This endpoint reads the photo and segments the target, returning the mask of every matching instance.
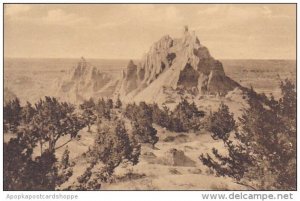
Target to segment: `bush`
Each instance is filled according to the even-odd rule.
[[[91,125],[95,123],[97,118],[96,113],[96,105],[93,99],[92,98],[87,101],[85,101],[79,106],[82,111],[84,112],[82,114],[84,121],[85,119],[85,123],[88,127],[88,132],[92,131],[90,129]]]
[[[16,99],[11,100],[6,104],[4,105],[3,112],[4,124],[5,132],[10,131],[15,132],[17,131],[17,127],[19,126],[21,122],[22,112],[22,107],[20,106],[20,102],[18,98],[14,98]]]
[[[97,114],[99,118],[102,118],[110,120],[111,118],[111,106],[109,102],[107,102],[102,98],[101,100],[100,98],[96,106],[96,108]]]
[[[8,143],[4,143],[4,167],[3,171],[4,177],[4,184],[3,186],[4,190],[55,190],[56,183],[57,179],[57,169],[55,165],[56,159],[54,153],[47,150],[40,156],[33,159],[32,154],[35,146],[35,142],[27,135],[19,133],[17,138],[12,138]]]
[[[110,99],[107,99],[106,103],[106,107],[110,109],[113,109],[113,104],[114,106],[113,100],[109,98]]]
[[[128,164],[136,165],[139,159],[141,148],[140,144],[138,144],[134,136],[129,136],[127,132],[123,121],[119,120],[114,124],[110,123],[110,121],[103,121],[102,123],[98,122],[98,132],[94,142],[94,146],[87,154],[90,158],[89,160],[91,164],[84,174],[79,177],[78,180],[80,184],[76,189],[86,190],[90,190],[99,189],[101,185],[101,182],[107,182],[111,180],[113,174],[115,169],[123,163]],[[99,162],[103,163],[104,165],[99,172],[93,173],[92,171],[93,167]]]
[[[88,182],[92,175],[92,167],[88,167],[83,174],[78,177],[77,180],[79,183],[84,184]]]
[[[70,135],[72,138],[76,136],[80,129],[84,128],[84,123],[80,117],[75,112],[75,107],[69,103],[56,101],[57,99],[49,97],[45,97],[45,99],[41,99],[32,107],[30,103],[23,107],[20,106],[18,101],[12,102],[8,108],[18,108],[18,121],[13,125],[18,125],[18,129],[16,129],[17,137],[4,144],[4,164],[5,168],[4,173],[4,188],[8,190],[54,190],[57,184],[61,181],[58,177],[58,168],[55,156],[56,143],[63,135]],[[32,157],[33,149],[39,145],[40,147],[40,155],[34,158]],[[64,166],[68,166],[68,157],[63,158]],[[47,149],[43,150],[44,144],[48,143]]]
[[[152,116],[153,122],[165,128],[170,128],[171,117],[170,113],[169,108],[164,105],[162,110],[161,110],[157,104],[153,104],[152,106],[151,104],[152,112]]]
[[[244,110],[243,114],[239,121],[241,125],[239,129],[235,129],[234,123],[226,107],[222,106],[216,114],[220,114],[221,110],[224,118],[218,118],[217,129],[212,129],[214,139],[220,139],[224,142],[228,155],[221,155],[217,149],[213,148],[214,160],[209,154],[200,156],[200,160],[207,166],[216,172],[219,176],[228,176],[234,178],[238,182],[248,187],[250,186],[255,189],[266,190],[296,190],[296,97],[295,86],[288,80],[281,83],[282,97],[279,101],[256,94],[252,89],[248,95],[248,100],[249,108]],[[231,130],[235,130],[234,139],[229,139]],[[229,126],[226,127],[227,122]]]
[[[76,137],[76,136],[81,129],[85,127],[85,122],[75,112],[75,106],[66,102],[60,102],[55,98],[49,97],[45,97],[45,99],[40,99],[35,105],[35,114],[32,119],[32,120],[29,124],[30,134],[39,141],[40,146],[41,150],[41,154],[43,152],[42,148],[44,143],[49,143],[49,152],[54,152],[56,143],[62,136],[68,135],[72,138]]]
[[[70,165],[69,161],[69,157],[70,151],[68,150],[68,146],[67,146],[62,156],[61,162],[61,166],[63,169],[67,169]]]
[[[137,119],[142,110],[144,113],[144,118],[148,118],[150,122],[152,122],[166,128],[171,131],[178,132],[186,132],[190,130],[196,131],[200,130],[202,126],[201,121],[205,114],[204,112],[198,109],[194,102],[190,103],[184,99],[175,107],[174,111],[171,111],[164,105],[162,109],[156,104],[151,104],[147,105],[145,102],[141,102],[140,105],[132,104],[128,104],[125,110],[125,116],[132,120]]]
[[[199,110],[198,109],[194,102],[190,103],[186,100],[184,99],[175,107],[174,111],[170,111],[165,105],[163,108],[164,109],[160,109],[157,104],[155,104],[151,105],[152,109],[152,114],[153,122],[161,126],[166,128],[171,131],[178,132],[186,132],[190,130],[196,131],[201,129],[201,118],[204,117],[204,112]]]
[[[197,107],[194,102],[190,103],[185,99],[183,99],[175,108],[172,115],[174,120],[175,120],[175,123],[173,123],[173,126],[175,126],[175,131],[180,132],[185,132],[191,130],[199,130],[200,128],[200,119],[205,116],[203,111],[199,111]]]
[[[157,132],[155,128],[153,128],[152,124],[153,120],[152,115],[152,108],[144,102],[142,102],[138,105],[134,104],[130,104],[126,106],[125,114],[130,120],[131,118],[132,132],[133,134],[138,141],[144,143],[149,143],[153,146],[157,143],[158,139],[157,135],[156,137]]]
[[[132,132],[133,134],[139,142],[146,143],[150,143],[154,148],[154,146],[158,141],[158,137],[156,136],[157,132],[155,128],[150,124],[151,123],[146,121],[148,120],[143,119],[139,119],[139,121],[133,121],[132,124]]]
[[[114,168],[120,165],[121,162],[126,161],[132,163],[133,165],[137,164],[140,153],[140,146],[133,137],[129,137],[123,121],[118,120],[115,126],[111,125],[113,127],[111,128],[107,125],[103,124],[102,126],[100,123],[98,130],[98,134],[95,140],[94,146],[92,151],[95,158],[105,164],[108,164]]]
[[[60,166],[60,169],[58,171],[58,175],[56,181],[56,185],[59,186],[67,181],[68,181],[68,180],[73,174],[73,169],[70,167],[66,169],[62,169]]]
[[[118,108],[122,108],[122,103],[119,97],[118,97],[115,104],[115,108],[120,109]]]
[[[217,112],[213,113],[210,119],[210,122],[209,131],[213,133],[212,134],[213,139],[224,139],[229,137],[230,132],[234,130],[235,128],[235,121],[233,115],[233,113],[230,113],[229,110],[228,106],[223,103],[221,103],[219,108]]]

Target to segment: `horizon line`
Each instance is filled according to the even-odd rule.
[[[291,59],[293,58],[219,58],[215,60],[289,60],[296,61],[297,59],[298,58]],[[76,59],[81,60],[79,59],[83,57],[81,56],[82,57],[11,57],[7,56],[9,57],[3,57],[5,61],[5,59]],[[112,60],[142,60],[142,58],[112,58],[94,57],[84,57],[86,59],[95,59]]]

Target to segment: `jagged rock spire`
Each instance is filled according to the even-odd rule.
[[[92,97],[100,96],[100,93],[105,93],[105,87],[111,80],[111,76],[104,72],[102,72],[95,66],[91,64],[83,57],[81,57],[78,62],[76,66],[69,72],[61,82],[59,87],[58,96],[63,96],[65,100],[72,102],[79,102],[85,99]]]
[[[194,32],[190,33],[187,24],[184,28],[184,32],[183,37],[174,39],[167,35],[163,37],[158,41],[154,43],[145,57],[138,65],[133,65],[131,60],[128,65],[127,72],[124,76],[122,84],[122,89],[125,95],[130,99],[134,98],[135,101],[145,101],[163,103],[168,99],[172,99],[177,95],[176,90],[182,90],[195,96],[209,94],[220,94],[224,95],[229,91],[233,90],[238,84],[226,76],[221,62],[213,58],[206,47],[202,45]],[[171,94],[174,97],[170,98]]]

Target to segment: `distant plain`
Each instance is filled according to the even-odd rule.
[[[6,58],[4,61],[4,87],[8,89],[18,96],[23,103],[27,101],[34,102],[40,98],[47,95],[55,95],[55,83],[66,75],[72,68],[76,66],[79,59],[59,58],[52,59],[14,58]],[[234,80],[246,87],[253,87],[258,92],[268,95],[272,94],[277,98],[280,94],[279,85],[280,81],[289,78],[296,81],[296,60],[221,60],[226,74]],[[109,73],[116,77],[122,77],[122,71],[126,69],[129,60],[109,59],[87,59],[88,62],[99,69],[103,72]]]

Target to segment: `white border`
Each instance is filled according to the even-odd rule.
[[[3,157],[2,153],[3,147],[3,124],[2,126],[3,118],[3,108],[1,107],[0,123],[1,135],[1,139],[0,148],[1,152],[0,157],[0,165],[1,169],[0,174],[0,181],[1,194],[2,200],[11,200],[6,198],[9,193],[14,195],[23,194],[43,194],[43,195],[56,193],[77,195],[79,196],[79,200],[87,201],[88,200],[119,201],[155,201],[157,200],[170,201],[202,200],[201,194],[208,193],[217,193],[217,191],[211,192],[213,191],[99,191],[77,192],[79,191],[73,192],[70,191],[66,192],[59,192],[49,191],[45,192],[39,191],[16,192],[2,191],[3,177],[3,173],[2,169],[3,165]],[[104,1],[90,0],[84,1],[72,0],[56,1],[52,0],[42,1],[38,1],[30,0],[32,1],[16,0],[18,1],[10,0],[6,0],[4,3],[298,3],[298,1],[286,1],[272,0],[274,1],[266,0],[262,1],[258,0],[247,1],[235,0],[228,1],[222,0],[212,2],[208,0],[199,1],[195,0],[183,1],[166,0],[162,1],[157,0],[149,1],[134,1],[116,0]],[[3,89],[3,60],[2,62],[3,57],[1,56],[1,73],[0,88]],[[3,37],[3,3],[1,7],[1,38]],[[283,193],[292,193],[294,200],[300,200],[300,196],[298,192],[282,192]],[[276,194],[281,193],[280,191],[276,191],[272,192],[268,191],[255,191],[254,193],[259,193]],[[3,105],[3,90],[0,90],[0,104]],[[232,194],[233,191],[220,191],[228,196],[228,195]],[[0,49],[1,55],[3,55],[3,40],[1,39],[1,44],[2,48]],[[299,89],[299,84],[297,80],[297,89]],[[297,104],[299,105],[300,100],[297,96],[298,99]],[[236,195],[241,192],[235,191]],[[300,127],[299,122],[297,122],[297,126]],[[299,164],[297,170],[299,175]],[[299,20],[296,25],[299,27]],[[299,158],[299,148],[298,150],[298,160]],[[299,176],[298,176],[297,180],[299,181]],[[298,45],[299,45],[298,39],[297,41]],[[297,53],[297,59],[299,58]]]

